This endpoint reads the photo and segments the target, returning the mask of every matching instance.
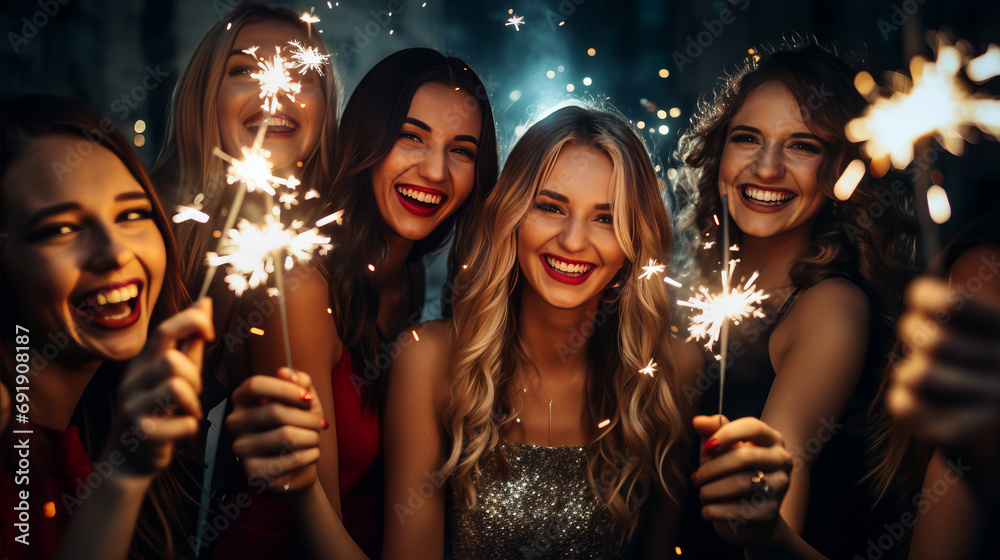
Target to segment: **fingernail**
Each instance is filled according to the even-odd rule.
[[[720,443],[718,439],[716,438],[711,438],[711,439],[707,441],[704,447],[704,451],[709,451],[717,447]]]
[[[322,429],[325,430],[329,428],[330,427],[330,423],[325,419],[323,419],[322,422]]]
[[[313,397],[312,396],[311,394],[307,392],[303,392],[300,398],[304,401],[311,401]]]
[[[697,472],[693,472],[690,477],[690,479],[691,483],[696,484],[697,484]]]

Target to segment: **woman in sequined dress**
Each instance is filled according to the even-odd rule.
[[[653,168],[642,142],[629,125],[611,112],[574,106],[559,109],[532,126],[514,147],[493,193],[487,198],[472,234],[473,249],[457,277],[453,320],[428,323],[399,339],[403,351],[394,363],[385,411],[386,497],[384,558],[619,558],[639,551],[672,550],[671,518],[676,512],[675,489],[680,486],[675,465],[682,442],[681,414],[676,405],[667,295],[658,280],[639,280],[640,266],[655,258],[662,261],[672,235]],[[650,522],[659,524],[656,531],[645,530]]]

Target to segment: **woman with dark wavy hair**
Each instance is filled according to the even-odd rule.
[[[234,410],[227,423],[235,438],[233,447],[248,475],[266,475],[269,488],[291,493],[292,509],[308,536],[300,547],[319,557],[378,557],[382,542],[384,469],[381,423],[388,365],[399,351],[391,342],[398,333],[419,323],[424,293],[423,255],[440,250],[455,231],[457,240],[449,258],[453,275],[464,251],[463,231],[470,226],[471,209],[479,205],[493,186],[497,172],[497,145],[489,93],[475,72],[463,61],[426,48],[411,48],[392,54],[373,67],[359,83],[343,113],[334,164],[337,174],[326,200],[327,211],[343,210],[343,224],[328,226],[335,246],[320,270],[304,267],[288,297],[293,365],[305,372],[293,382],[268,376],[285,364],[277,313],[264,323],[264,340],[250,348],[253,377],[234,391]],[[288,442],[295,451],[287,458],[281,442]]]
[[[863,445],[845,430],[846,417],[863,411],[882,368],[906,281],[912,275],[913,239],[904,187],[867,177],[846,200],[836,200],[833,187],[850,161],[861,158],[859,146],[846,140],[844,126],[867,105],[852,84],[856,70],[835,55],[815,45],[793,45],[749,57],[744,67],[728,79],[711,102],[703,103],[690,129],[682,136],[677,156],[697,177],[697,202],[691,221],[700,249],[695,252],[701,284],[717,284],[723,249],[721,242],[722,195],[727,195],[735,264],[734,283],[760,272],[755,284],[769,295],[762,306],[766,316],[731,327],[723,415],[729,418],[756,417],[779,433],[795,464],[759,463],[750,446],[735,445],[718,418],[697,417],[694,424],[704,443],[692,499],[705,520],[714,521],[717,537],[707,525],[684,547],[685,555],[711,549],[710,557],[736,557],[768,547],[814,551],[802,539],[833,542],[831,524],[846,522],[840,511],[818,507],[840,489],[861,477]],[[721,351],[717,343],[706,355],[705,390],[684,392],[690,402],[700,397],[700,414],[717,414],[719,365],[713,356]],[[788,485],[780,509],[765,507],[741,508],[741,502]],[[737,548],[719,542],[719,536]]]

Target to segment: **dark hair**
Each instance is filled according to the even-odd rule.
[[[150,198],[153,220],[164,241],[167,259],[162,289],[151,314],[150,329],[186,306],[189,300],[178,273],[178,256],[169,223],[138,156],[110,119],[104,118],[79,102],[51,96],[28,96],[4,102],[0,109],[0,173],[4,173],[40,139],[50,135],[67,135],[100,145],[114,154],[124,165]],[[131,542],[130,557],[159,558],[189,554],[185,530],[193,526],[184,520],[185,511],[176,498],[188,492],[181,487],[192,488],[187,481],[194,480],[178,460],[173,460],[169,469],[156,477],[143,504],[136,528],[137,537]],[[115,407],[115,396],[125,368],[125,363],[105,361],[91,380],[74,412],[71,423],[78,427],[83,444],[90,458],[96,457],[110,434]],[[14,333],[14,323],[22,322],[14,311],[19,308],[8,299],[14,296],[7,290],[2,293],[4,312],[2,322],[5,333]],[[13,367],[9,346],[13,342],[5,335],[2,340],[2,382],[11,387]],[[6,225],[0,222],[0,231],[6,231]]]
[[[798,102],[803,121],[824,143],[824,157],[819,170],[818,187],[829,198],[834,199],[833,186],[850,161],[862,158],[859,144],[848,141],[844,132],[847,122],[861,115],[867,103],[853,85],[855,70],[838,56],[808,41],[794,39],[777,49],[749,56],[742,67],[727,79],[711,101],[702,100],[689,130],[681,137],[676,157],[687,166],[697,170],[696,206],[689,225],[702,241],[719,231],[714,219],[721,209],[718,181],[722,154],[731,121],[750,93],[764,85],[776,83],[786,87]],[[904,287],[913,274],[913,225],[912,196],[901,180],[889,181],[866,176],[848,200],[824,205],[813,226],[810,245],[805,255],[794,261],[790,273],[791,280],[798,288],[807,288],[826,278],[841,276],[850,278],[864,289],[871,300],[874,315],[885,325],[892,325],[899,310]],[[694,251],[703,279],[711,274],[720,258],[721,243],[716,251]],[[869,212],[876,207],[880,213],[876,221]]]
[[[449,256],[445,298],[465,250],[463,246],[464,231],[470,227],[471,208],[479,207],[495,183],[498,172],[498,154],[494,121],[488,92],[477,74],[463,61],[426,48],[410,48],[391,54],[373,67],[358,84],[341,117],[339,141],[334,159],[335,181],[326,201],[329,211],[344,209],[346,227],[333,226],[330,230],[337,248],[325,262],[331,286],[330,302],[338,332],[357,372],[363,371],[365,362],[375,363],[386,336],[378,327],[379,299],[368,265],[373,263],[377,271],[388,256],[388,242],[382,229],[383,223],[372,188],[372,169],[386,157],[395,143],[416,90],[426,83],[440,83],[463,90],[476,102],[476,107],[458,106],[455,111],[471,111],[478,108],[481,113],[481,132],[475,162],[475,177],[472,192],[462,207],[440,225],[426,238],[415,243],[406,260],[412,261],[442,248],[456,230],[458,239]],[[384,395],[385,375],[379,375],[363,392],[365,407],[378,408]]]

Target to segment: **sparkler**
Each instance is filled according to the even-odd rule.
[[[689,332],[692,338],[699,340],[707,338],[704,348],[711,350],[715,342],[721,339],[720,362],[720,380],[719,403],[720,425],[722,412],[726,366],[728,350],[728,332],[730,320],[736,324],[749,317],[763,318],[765,315],[758,306],[768,297],[762,290],[757,290],[754,282],[758,276],[755,271],[742,287],[731,288],[729,284],[738,261],[730,258],[729,228],[728,195],[722,195],[723,261],[729,264],[721,270],[722,290],[720,294],[712,294],[703,286],[699,288],[699,293],[685,301],[678,301],[678,305],[696,309],[701,312],[692,318]]]
[[[652,377],[656,371],[657,363],[654,363],[653,359],[650,359],[646,366],[638,371],[641,374],[646,374]]]
[[[639,277],[640,280],[646,278],[651,278],[654,274],[661,273],[665,272],[665,265],[660,264],[654,259],[649,259],[649,265],[643,267],[643,273]]]
[[[307,24],[307,36],[311,41],[311,24],[320,22],[320,18],[314,14],[315,7],[312,7],[310,12],[304,12],[299,19]]]
[[[513,16],[509,18],[504,26],[514,26],[516,31],[519,31],[519,25],[525,25],[523,21],[525,17],[521,16],[511,15]]]
[[[906,168],[914,158],[914,145],[928,148],[931,136],[943,147],[956,156],[962,155],[965,141],[970,139],[968,132],[974,127],[992,136],[1000,135],[1000,101],[987,94],[975,92],[967,81],[959,77],[964,64],[967,77],[978,84],[1000,75],[1000,48],[993,44],[982,56],[971,60],[939,34],[936,60],[932,62],[919,56],[911,58],[910,67],[912,80],[900,74],[892,74],[891,96],[873,99],[864,116],[847,124],[846,133],[851,142],[864,142],[864,150],[872,159],[872,169],[882,173],[891,165],[899,169]],[[932,185],[925,166],[918,167],[914,183],[918,202],[918,214],[921,237],[924,242],[925,259],[928,263],[936,256],[940,244],[934,223],[949,215],[945,193],[938,185]],[[860,74],[855,84],[864,96],[878,90],[870,76]]]
[[[291,59],[293,62],[289,63],[289,68],[299,68],[299,74],[305,74],[308,70],[316,71],[320,76],[324,76],[323,67],[328,63],[329,55],[322,55],[317,47],[305,47],[296,41],[293,41],[288,44],[292,47],[292,54]]]

